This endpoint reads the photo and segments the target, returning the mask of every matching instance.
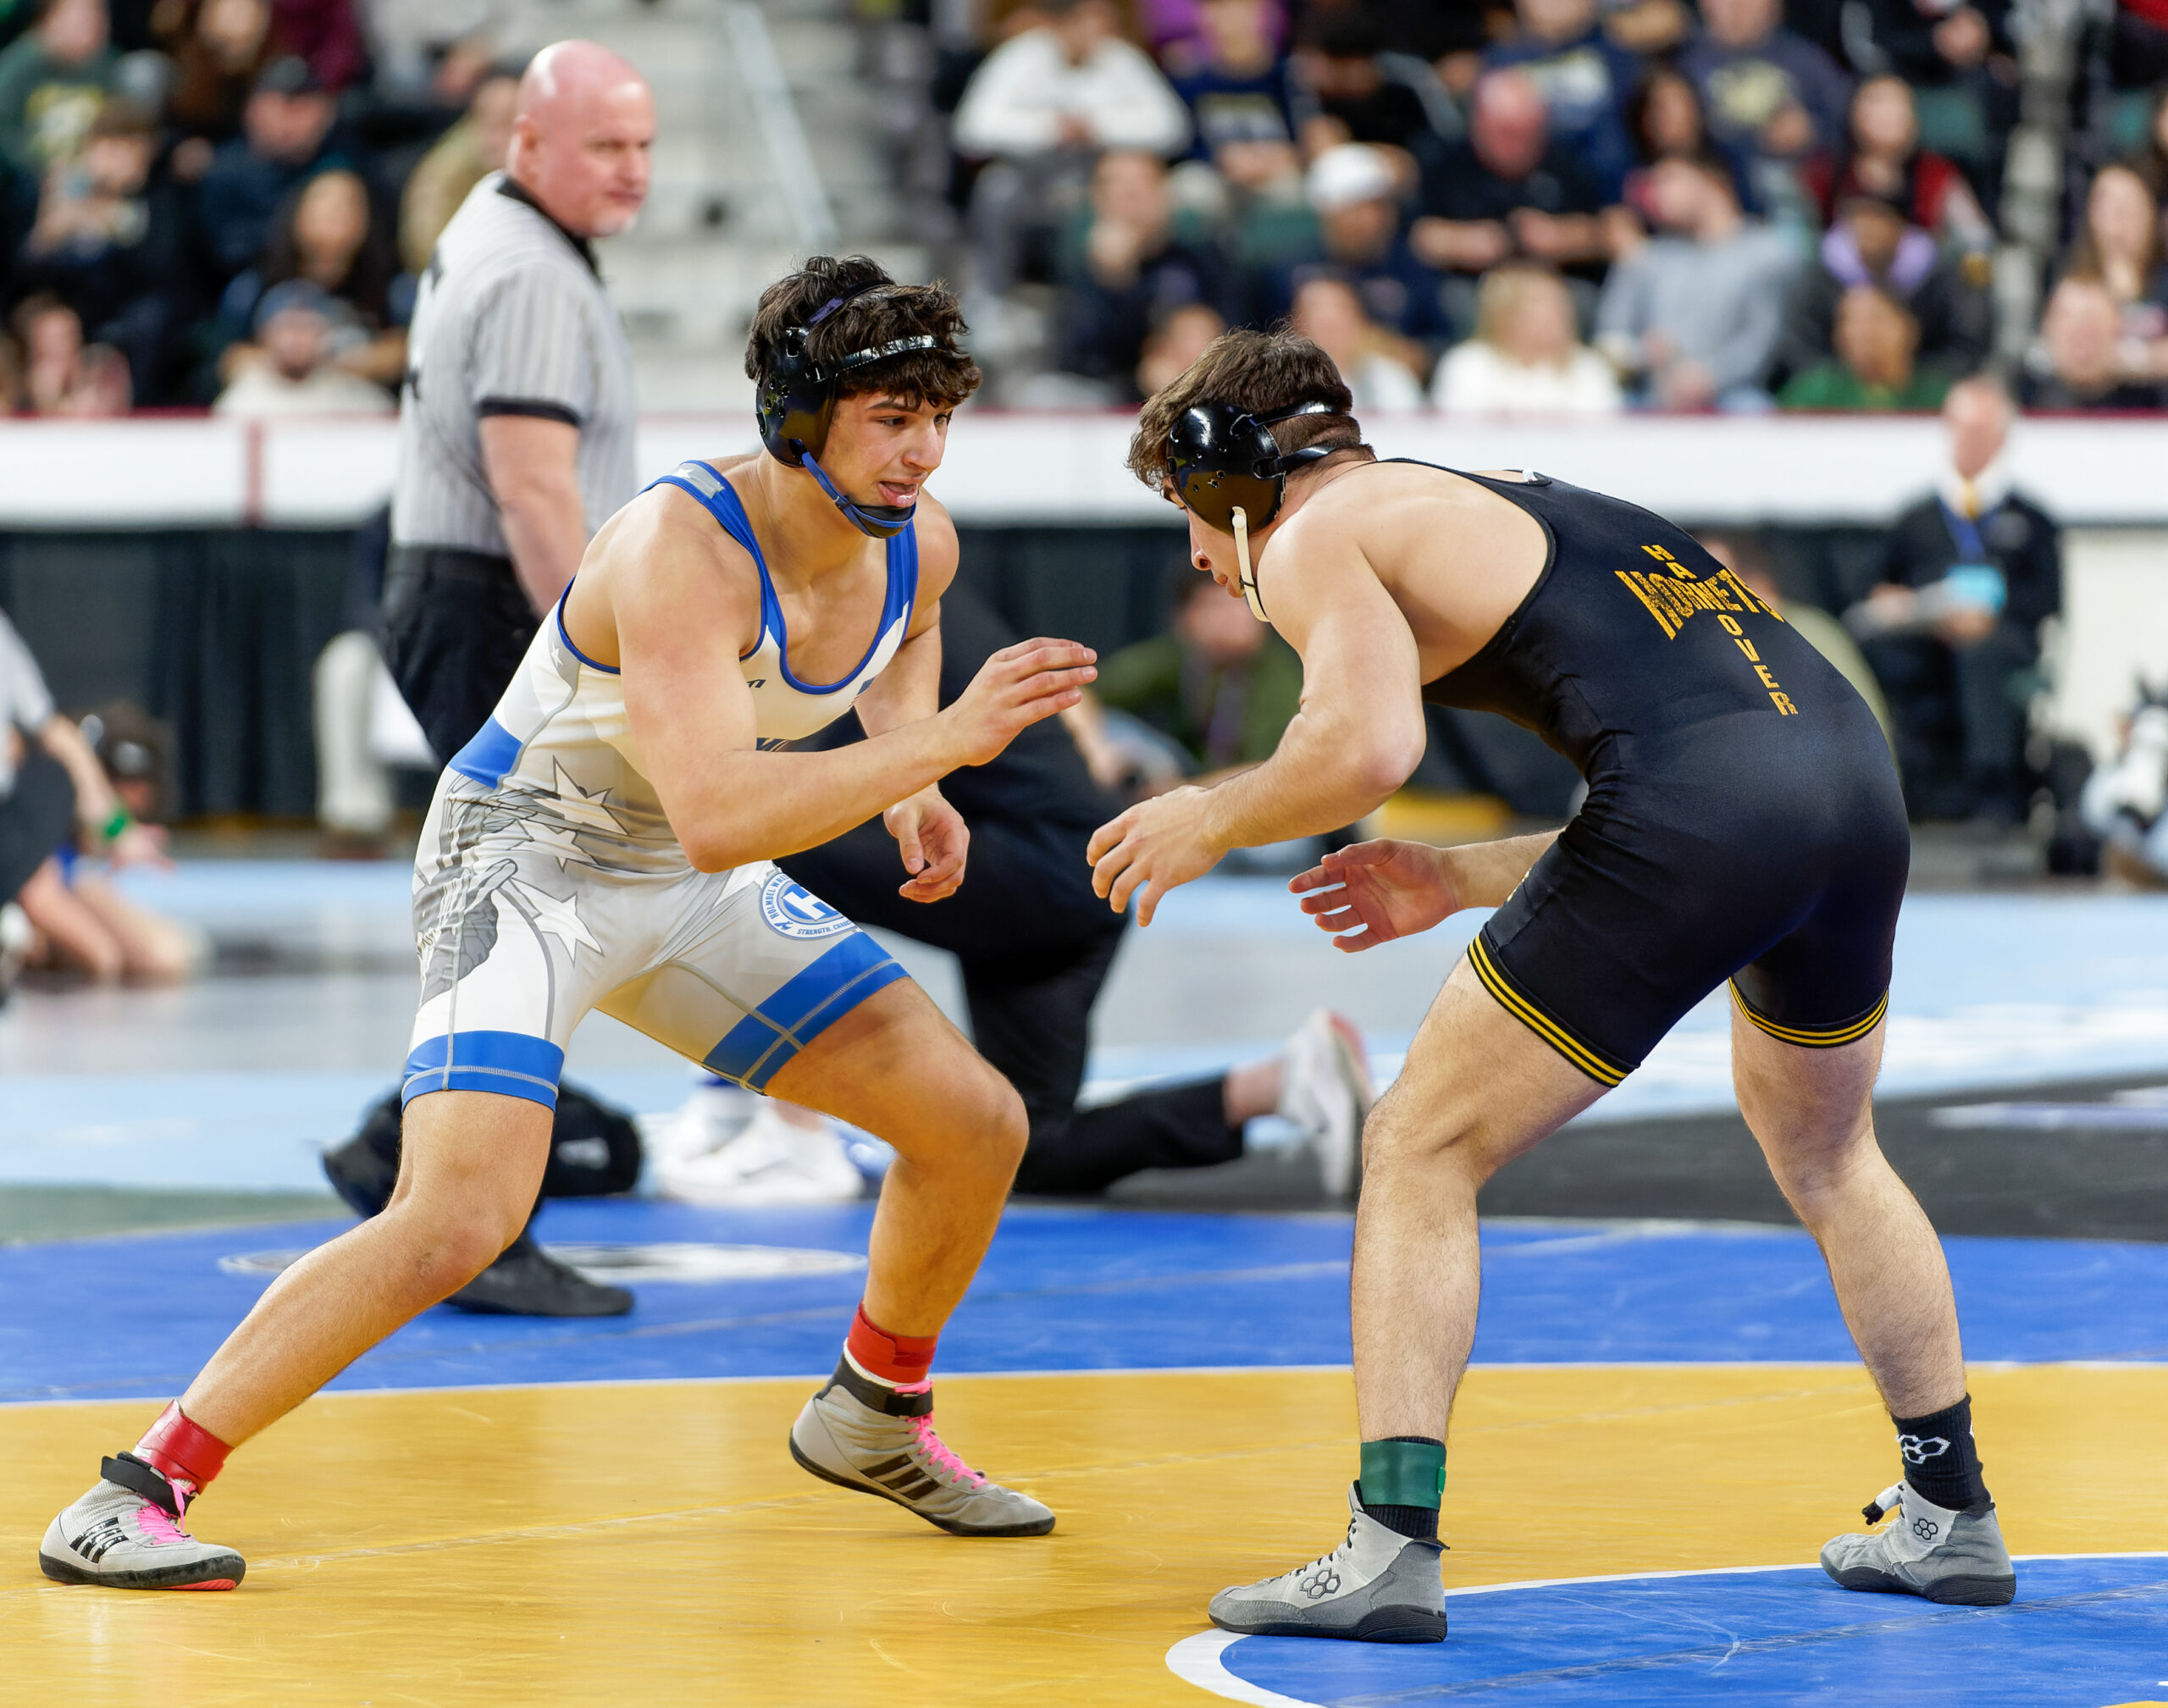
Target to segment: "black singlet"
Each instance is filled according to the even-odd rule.
[[[1427,700],[1502,715],[1531,729],[1577,766],[1590,787],[1585,804],[1470,948],[1473,966],[1493,995],[1574,1064],[1606,1085],[1617,1084],[1687,1010],[1727,978],[1749,1020],[1787,1043],[1832,1047],[1866,1036],[1886,1008],[1892,937],[1909,860],[1910,842],[1894,764],[1872,713],[1838,671],[1682,529],[1637,506],[1540,476],[1516,482],[1446,470],[1514,503],[1543,526],[1549,548],[1544,571],[1515,612],[1471,659],[1423,688]]]

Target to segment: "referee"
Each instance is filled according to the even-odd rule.
[[[596,43],[567,40],[542,49],[523,76],[506,167],[480,181],[442,234],[423,278],[412,322],[384,601],[383,649],[391,672],[440,762],[459,753],[491,714],[543,619],[571,582],[594,531],[635,494],[635,405],[629,348],[598,270],[590,240],[626,229],[647,196],[655,121],[650,89],[629,63]],[[526,1233],[454,1301],[475,1309],[556,1316],[615,1314],[630,1307],[629,1293],[595,1285],[550,1260]],[[370,1131],[326,1159],[335,1184],[358,1209],[380,1208],[390,1178],[360,1179]],[[396,1135],[397,1093],[390,1104],[390,1134]]]

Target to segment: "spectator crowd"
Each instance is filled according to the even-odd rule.
[[[0,412],[104,416],[145,407],[208,406],[240,413],[390,412],[405,363],[405,327],[435,238],[472,185],[501,163],[508,140],[518,69],[493,57],[487,9],[393,0],[0,0]]]
[[[2044,258],[2037,326],[1998,329],[1996,281],[2005,160],[2019,115],[2018,12],[2005,0],[988,0],[974,42],[951,49],[934,78],[933,105],[950,108],[951,191],[977,320],[998,329],[992,367],[1020,349],[996,395],[1014,406],[1123,403],[1145,395],[1223,326],[1291,321],[1330,351],[1363,408],[1598,414],[1626,407],[1933,411],[1956,381],[1996,364],[2027,407],[2132,410],[2168,403],[2168,295],[2161,197],[2168,189],[2168,101],[2146,93],[2168,70],[2168,37],[2137,9],[2100,28],[2080,94],[2107,117],[2077,125],[2060,251]]]

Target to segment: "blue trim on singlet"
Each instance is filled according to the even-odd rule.
[[[733,1026],[705,1056],[703,1064],[711,1071],[755,1091],[762,1091],[774,1075],[826,1028],[881,988],[907,975],[871,937],[855,931],[784,984],[759,1009]]]
[[[518,761],[522,745],[518,738],[492,716],[451,760],[450,769],[491,789],[498,787]]]
[[[478,1091],[525,1099],[554,1109],[565,1052],[546,1039],[502,1031],[473,1031],[425,1038],[410,1053],[401,1092],[402,1104],[424,1093],[453,1090]]]
[[[887,541],[887,589],[882,611],[873,639],[858,663],[843,678],[826,686],[805,683],[797,678],[788,666],[788,632],[764,557],[744,508],[729,481],[707,470],[718,486],[712,499],[680,474],[664,475],[650,485],[671,484],[695,499],[753,558],[760,578],[762,629],[752,649],[740,657],[752,657],[772,633],[777,638],[779,666],[783,681],[796,692],[810,695],[833,694],[849,684],[864,671],[896,620],[909,612],[915,603],[919,563],[915,522]]]
[[[614,676],[621,674],[620,668],[607,666],[589,657],[572,642],[563,618],[564,607],[572,585],[568,583],[555,607],[555,618],[562,644],[581,664],[595,671]]]

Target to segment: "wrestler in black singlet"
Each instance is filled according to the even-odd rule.
[[[1501,714],[1533,731],[1578,767],[1590,788],[1585,804],[1470,946],[1471,964],[1493,996],[1574,1064],[1606,1085],[1616,1085],[1680,1017],[1727,977],[1746,1017],[1775,1037],[1805,1047],[1834,1047],[1865,1036],[1886,1009],[1894,933],[1911,848],[1899,779],[1887,744],[1868,707],[1837,670],[1679,528],[1631,504],[1538,476],[1524,483],[1463,474],[1534,517],[1550,542],[1546,568],[1518,610],[1472,659],[1423,689],[1426,700]]]

